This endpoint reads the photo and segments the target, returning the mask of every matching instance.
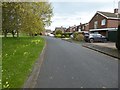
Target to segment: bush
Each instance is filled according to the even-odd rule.
[[[62,34],[62,31],[61,30],[57,30],[55,34],[58,35],[58,34]]]
[[[68,35],[64,36],[67,38],[70,38],[70,36]]]
[[[57,38],[61,38],[62,35],[60,34],[56,34],[55,37]]]
[[[84,38],[83,34],[79,33],[74,33],[73,38],[74,40],[79,41],[83,41],[84,39]]]
[[[71,33],[62,33],[62,38],[70,38]]]

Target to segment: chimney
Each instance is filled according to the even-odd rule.
[[[117,8],[115,9],[114,10],[115,15],[117,12],[118,14],[118,9]]]

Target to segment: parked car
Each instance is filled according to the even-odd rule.
[[[85,32],[83,33],[84,37],[84,41],[88,42],[89,34],[88,32]]]
[[[90,43],[97,42],[107,42],[107,38],[104,36],[100,34],[96,34],[93,33],[89,34],[88,40]]]
[[[54,37],[54,35],[50,33],[49,32],[47,36]]]

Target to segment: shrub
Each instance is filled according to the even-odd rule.
[[[62,34],[62,31],[61,30],[57,30],[55,34],[58,35],[58,34]]]
[[[68,35],[64,36],[67,38],[70,38],[70,36]]]
[[[83,34],[79,33],[74,33],[73,38],[74,40],[79,41],[83,41],[84,39],[84,38]]]
[[[57,38],[61,38],[61,34],[56,34],[55,37]]]
[[[65,33],[67,32],[63,33],[62,32],[62,37],[65,38],[70,38],[71,33]]]

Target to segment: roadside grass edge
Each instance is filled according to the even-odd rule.
[[[32,68],[32,70],[27,79],[23,86],[23,88],[34,88],[36,84],[38,76],[39,75],[41,66],[44,59],[45,49],[46,51],[47,43],[45,39],[45,44],[43,48],[41,53],[40,54],[40,55],[36,61]]]

